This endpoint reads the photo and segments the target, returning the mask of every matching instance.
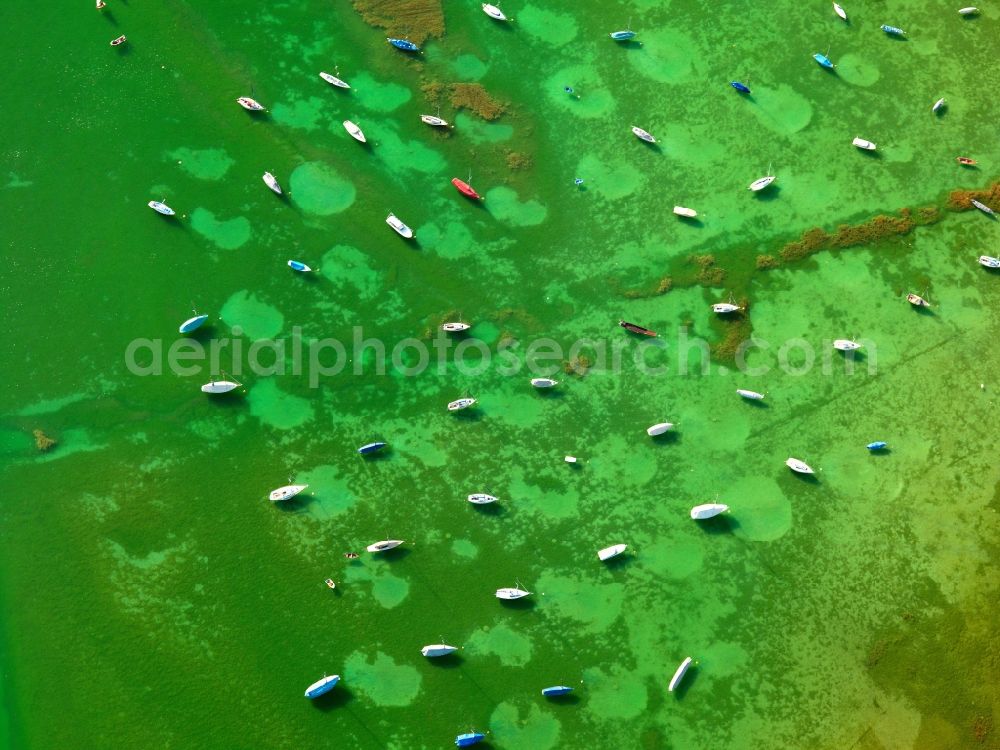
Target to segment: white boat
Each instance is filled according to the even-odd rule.
[[[793,472],[804,474],[814,474],[814,470],[804,462],[796,458],[791,457],[786,460],[786,464]]]
[[[673,213],[683,217],[694,218],[698,216],[697,211],[693,209],[680,206],[673,206]]]
[[[769,175],[760,178],[751,183],[748,187],[749,190],[756,192],[762,190],[772,184],[777,177]]]
[[[383,540],[367,546],[366,550],[370,552],[375,553],[391,550],[403,544],[404,540]]]
[[[692,662],[692,657],[687,657],[678,667],[673,676],[669,684],[668,691],[673,692],[680,683],[688,670]]]
[[[848,18],[846,12],[843,7],[838,4],[839,3],[833,2],[833,8],[837,16],[846,21]]]
[[[946,103],[946,98],[941,98],[935,102],[932,106],[932,112],[937,113]]]
[[[172,216],[176,213],[174,210],[164,203],[159,201],[150,201],[147,205],[158,213],[167,216]]]
[[[746,399],[753,400],[763,400],[765,395],[751,390],[741,389],[736,389],[737,394]]]
[[[519,588],[502,588],[497,590],[495,594],[496,598],[504,600],[515,600],[528,596],[533,593]]]
[[[320,696],[331,690],[337,683],[340,679],[340,675],[330,675],[325,677],[309,686],[305,692],[305,697],[312,699]]]
[[[278,195],[282,195],[283,193],[282,189],[274,175],[269,172],[265,172],[262,179],[267,186],[269,188]]]
[[[597,554],[600,561],[605,561],[621,555],[627,548],[627,544],[616,544],[599,550]]]
[[[331,74],[322,71],[318,74],[323,80],[337,87],[345,89],[350,89],[351,87],[347,82]]]
[[[467,498],[468,502],[479,505],[491,504],[497,502],[498,498],[489,494],[482,493],[469,494]]]
[[[564,457],[564,462],[572,464],[576,464],[578,461],[577,457],[568,455]]]
[[[449,403],[447,407],[449,411],[456,411],[465,409],[471,407],[476,403],[476,399],[472,398],[462,398]]]
[[[392,213],[389,213],[386,222],[389,226],[401,236],[408,239],[414,236],[413,230]]]
[[[500,9],[500,8],[491,4],[485,3],[481,5],[484,13],[496,20],[504,21],[508,20],[504,13]]]
[[[996,213],[992,208],[981,202],[975,199],[971,199],[971,204],[976,208],[986,214],[991,215]]]
[[[691,518],[695,520],[703,520],[712,518],[729,510],[729,506],[724,504],[714,503],[710,503],[692,507],[690,514]]]
[[[712,311],[721,314],[726,314],[738,311],[741,309],[738,305],[728,302],[726,303],[718,303],[712,305]]]
[[[255,100],[249,97],[240,97],[236,100],[238,104],[245,109],[251,111],[264,111],[265,107]]]
[[[346,120],[342,123],[344,127],[351,136],[356,140],[362,143],[366,143],[366,138],[360,127],[351,121]]]
[[[270,502],[279,502],[287,500],[299,494],[310,485],[287,485],[274,490],[269,495]]]
[[[656,143],[656,140],[650,133],[643,129],[636,126],[632,126],[631,130],[635,136],[644,141],[650,143]]]
[[[423,647],[421,650],[422,655],[429,658],[440,657],[448,655],[458,650],[458,647],[456,647],[444,644],[434,644]]]
[[[235,381],[221,380],[219,381],[211,381],[208,383],[201,386],[201,390],[203,393],[214,394],[224,394],[242,386],[243,385]]]
[[[550,378],[541,377],[539,378],[534,378],[530,380],[531,385],[537,388],[550,388],[558,385],[558,381]]]
[[[979,257],[978,262],[983,266],[987,268],[994,269],[1000,268],[1000,258],[989,256],[984,255]]]
[[[962,15],[974,15],[979,13],[979,9],[976,7],[969,6],[971,7],[966,7],[959,9],[958,13]]]
[[[861,344],[858,343],[851,340],[843,339],[838,339],[833,342],[833,347],[840,351],[853,351],[861,348]]]
[[[188,319],[181,324],[179,328],[179,333],[189,333],[195,331],[205,323],[208,319],[208,315],[196,315],[193,317]]]
[[[906,297],[907,302],[916,307],[930,307],[929,302],[921,296],[913,293],[909,293]]]
[[[96,9],[100,10],[107,6],[104,0],[96,0]]]
[[[671,429],[674,425],[673,423],[665,422],[656,424],[648,428],[646,431],[648,436],[656,436],[664,434]]]
[[[437,116],[427,115],[421,115],[420,118],[425,124],[437,127],[448,127],[449,123],[443,119]]]
[[[471,328],[471,325],[460,322],[450,322],[442,324],[441,329],[447,332],[460,332],[465,331]]]
[[[855,137],[851,143],[860,149],[874,151],[876,148],[876,144],[867,140],[863,139],[859,137]]]
[[[287,261],[287,265],[294,270],[300,272],[311,272],[313,269],[306,264],[300,261],[290,259]]]

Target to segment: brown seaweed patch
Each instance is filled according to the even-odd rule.
[[[983,190],[957,190],[950,193],[947,203],[947,208],[952,211],[966,211],[975,207],[970,202],[974,199],[996,209],[1000,204],[1000,183],[995,183]]]
[[[745,298],[739,300],[737,304],[741,307],[741,312],[728,316],[724,323],[725,327],[725,334],[723,339],[709,347],[713,358],[721,362],[733,362],[744,343],[751,338],[753,329],[749,314],[749,300]]]
[[[656,287],[651,289],[629,290],[623,291],[623,296],[628,299],[643,299],[658,296],[665,294],[671,290],[673,286],[673,279],[669,276],[665,276],[658,281]]]
[[[714,256],[710,254],[691,256],[690,260],[698,269],[696,277],[696,282],[703,286],[722,286],[726,275],[725,270],[716,266],[716,261]]]
[[[984,743],[988,738],[993,728],[993,722],[991,717],[986,715],[977,715],[973,721],[972,732],[975,741],[979,743]]]
[[[441,0],[352,0],[354,6],[367,24],[384,29],[392,36],[404,36],[420,46],[429,38],[441,38],[445,32],[445,23]]]
[[[505,156],[508,168],[514,171],[529,169],[533,164],[533,160],[530,155],[519,152],[508,150]]]
[[[33,432],[36,448],[42,452],[47,452],[57,444],[56,440],[48,436],[40,429],[35,429]]]
[[[506,104],[492,97],[480,83],[457,83],[450,85],[450,101],[452,106],[457,109],[466,109],[486,120],[494,120],[500,117],[507,108]]]
[[[566,374],[582,377],[586,376],[589,370],[592,366],[592,362],[590,358],[583,354],[579,354],[570,359],[563,362],[563,369]]]
[[[772,255],[763,254],[757,256],[755,265],[758,270],[767,270],[777,268],[779,264],[778,260]]]
[[[879,215],[859,225],[842,225],[830,234],[819,228],[814,228],[806,231],[799,240],[786,244],[780,252],[781,259],[786,262],[798,261],[818,252],[835,248],[840,249],[873,243],[889,237],[909,234],[917,224],[909,209],[903,209],[898,217]]]

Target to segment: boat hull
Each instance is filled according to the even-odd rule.
[[[503,600],[517,600],[529,596],[531,592],[526,591],[515,588],[502,588],[497,590],[495,594],[496,598]]]
[[[456,647],[444,644],[434,644],[423,647],[421,650],[422,655],[428,658],[436,658],[446,656],[458,650],[458,648]]]
[[[673,423],[666,422],[662,423],[658,423],[646,429],[647,435],[653,437],[661,435],[673,428]]]
[[[795,458],[790,458],[786,460],[786,465],[794,472],[802,474],[814,474],[814,470],[804,462]]]
[[[729,510],[729,506],[724,504],[713,503],[700,505],[693,507],[690,512],[690,517],[695,520],[706,520],[717,516]]]
[[[603,549],[599,550],[597,554],[600,561],[606,561],[614,558],[624,553],[627,548],[627,544],[616,544]]]
[[[485,493],[474,493],[467,496],[468,502],[479,505],[491,504],[497,502],[498,498]]]
[[[737,389],[737,394],[746,399],[751,400],[763,400],[765,395],[754,391],[743,389]]]
[[[619,326],[624,328],[630,332],[651,337],[655,337],[659,334],[651,330],[635,324],[621,320],[619,322]]]
[[[309,485],[289,485],[278,488],[269,494],[269,500],[272,502],[281,502],[292,498],[299,494],[306,489]]]
[[[241,386],[241,384],[230,381],[214,381],[201,386],[201,390],[203,393],[214,394],[222,394],[230,392]]]
[[[459,192],[468,197],[475,200],[483,200],[482,196],[475,191],[469,184],[457,178],[453,178],[451,182]]]
[[[340,675],[331,675],[320,680],[314,683],[307,688],[305,692],[305,697],[314,699],[328,692],[334,688],[340,679]]]
[[[459,411],[470,407],[477,403],[475,399],[468,398],[466,399],[460,399],[449,403],[447,407],[449,411]]]
[[[382,540],[384,541],[377,542],[367,546],[366,549],[369,552],[375,553],[387,551],[397,548],[404,543],[403,540]]]
[[[373,442],[360,447],[357,452],[362,455],[367,455],[378,452],[386,447],[388,443],[382,442]]]
[[[678,667],[671,680],[668,687],[668,691],[672,692],[679,686],[690,666],[692,662],[692,657],[687,657]]]
[[[553,686],[542,689],[541,694],[546,697],[555,697],[568,694],[572,692],[574,688],[567,686]]]
[[[179,333],[189,333],[195,331],[205,323],[208,319],[208,315],[199,315],[186,320],[179,328]]]

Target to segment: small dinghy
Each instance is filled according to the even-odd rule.
[[[965,16],[975,15],[979,13],[979,9],[977,7],[973,7],[965,7],[958,10],[958,14]]]
[[[421,121],[428,125],[438,127],[448,127],[449,123],[440,117],[431,115],[421,115],[420,117]]]
[[[386,222],[389,226],[401,236],[407,239],[413,238],[414,234],[411,228],[404,223],[397,217],[393,213],[389,213]]]
[[[446,332],[462,332],[470,329],[472,325],[461,322],[449,322],[442,324],[441,329]]]
[[[870,443],[866,446],[867,450],[872,451],[877,451],[885,449],[887,447],[887,443],[884,441],[877,441]]]
[[[974,166],[978,163],[976,160],[966,157],[956,157],[956,161],[961,165],[966,166]]]
[[[737,92],[746,94],[750,94],[751,92],[750,88],[745,84],[741,82],[737,81],[731,81],[730,84]]]
[[[190,333],[201,327],[208,319],[209,315],[197,315],[188,319],[181,324],[179,328],[179,333]]]
[[[351,121],[345,120],[343,122],[343,126],[354,139],[362,143],[366,143],[366,138],[360,127]]]
[[[451,182],[459,192],[468,197],[477,200],[484,200],[484,198],[477,193],[469,184],[457,178],[453,178]]]
[[[239,382],[225,380],[215,381],[214,380],[201,386],[201,392],[209,394],[222,394],[230,392],[242,386]]]
[[[627,548],[627,544],[616,544],[599,550],[597,554],[600,561],[606,561],[614,558],[624,553]]]
[[[876,144],[867,140],[863,139],[859,137],[855,137],[851,143],[860,149],[872,151],[876,150]]]
[[[804,462],[796,458],[791,457],[786,460],[786,465],[794,472],[802,474],[814,474],[813,469]]]
[[[564,462],[572,464],[576,464],[578,461],[577,457],[568,455],[564,457]]]
[[[279,196],[283,194],[282,188],[273,174],[269,172],[265,172],[262,178],[267,187]]]
[[[312,699],[316,698],[328,692],[333,689],[340,679],[339,675],[324,676],[325,677],[309,686],[305,692],[305,697]]]
[[[674,424],[667,422],[666,422],[653,425],[646,430],[648,436],[652,436],[653,437],[661,435],[673,428]]]
[[[478,505],[482,505],[491,504],[497,502],[498,498],[489,494],[483,493],[474,493],[467,496],[468,502]]]
[[[627,41],[633,39],[637,36],[637,32],[629,30],[622,30],[609,33],[610,38],[616,41]]]
[[[328,588],[332,590],[336,589],[336,584],[332,579],[328,578],[324,581]]]
[[[655,144],[656,140],[650,133],[643,129],[636,126],[632,126],[631,130],[634,135],[641,140],[646,142]]]
[[[848,20],[847,14],[843,7],[838,4],[839,3],[833,2],[833,8],[837,16],[846,21]]]
[[[558,385],[558,381],[550,378],[540,377],[531,379],[530,384],[536,388],[551,388]]]
[[[309,487],[309,485],[289,485],[278,488],[269,493],[269,500],[272,502],[280,502],[288,500],[296,496]]]
[[[96,0],[96,9],[100,10],[106,7],[106,4],[104,0]]]
[[[692,657],[687,657],[678,667],[673,676],[669,684],[668,689],[669,692],[673,692],[680,683],[688,670],[692,662]]]
[[[1000,258],[989,256],[979,256],[978,262],[983,266],[990,269],[1000,269]]]
[[[377,441],[362,446],[356,451],[362,455],[366,455],[378,452],[387,446],[387,442]]]
[[[398,49],[409,52],[419,52],[420,50],[418,46],[412,42],[406,39],[391,38],[387,38],[387,42]]]
[[[495,5],[484,3],[482,6],[482,11],[495,20],[504,21],[508,20],[505,14]]]
[[[310,272],[313,270],[307,265],[299,261],[293,260],[288,260],[287,265],[294,270],[300,272]]]
[[[929,302],[919,295],[911,293],[908,293],[906,297],[907,302],[916,307],[930,307]]]
[[[698,214],[696,210],[690,208],[679,206],[673,206],[673,214],[683,217],[692,218],[696,218]]]
[[[975,199],[971,199],[971,204],[976,208],[986,214],[991,215],[995,214],[995,211],[990,207],[986,205]]]
[[[932,113],[937,113],[943,109],[946,104],[946,98],[941,98],[935,102],[932,106]]]
[[[116,38],[110,42],[110,46],[115,47],[119,46],[127,42],[127,39],[125,35],[123,35]]]
[[[566,695],[573,691],[572,687],[559,685],[561,686],[553,686],[542,689],[541,694],[546,697],[554,697]]]
[[[533,593],[519,588],[501,588],[495,591],[496,598],[503,600],[517,600],[528,596]]]
[[[636,324],[620,320],[618,325],[629,331],[629,332],[652,337],[656,337],[657,333],[649,329],[643,327]]]
[[[249,97],[238,97],[237,102],[240,106],[249,111],[264,111],[265,107],[255,100]]]
[[[748,187],[748,189],[754,192],[760,191],[772,184],[775,181],[776,177],[769,174],[768,176],[762,177],[752,182]]]
[[[150,201],[147,205],[159,214],[167,216],[174,216],[176,212],[170,207],[164,203],[159,201]]]
[[[485,735],[477,732],[468,732],[470,733],[458,734],[455,740],[455,745],[459,747],[467,747],[476,744],[485,739]]]
[[[765,395],[751,390],[741,389],[737,389],[736,391],[738,395],[739,395],[745,399],[752,400],[763,400]]]
[[[861,344],[857,343],[852,340],[842,339],[838,339],[833,342],[833,347],[840,351],[853,351],[861,348]]]
[[[900,28],[887,25],[884,24],[879,27],[886,33],[890,35],[902,37],[906,35],[904,30]]]
[[[448,411],[456,411],[463,410],[472,406],[476,403],[476,399],[472,398],[463,398],[451,402],[447,405]]]
[[[718,303],[711,306],[713,312],[720,314],[727,314],[739,311],[741,309],[740,306],[730,302]]]
[[[456,647],[444,644],[434,644],[423,647],[421,650],[422,655],[429,658],[433,658],[446,656],[458,650],[458,647]]]
[[[825,68],[830,69],[834,69],[835,67],[834,63],[825,55],[820,53],[814,53],[813,58],[818,64]]]
[[[404,540],[383,540],[367,546],[366,549],[368,552],[377,553],[391,550],[403,544]]]
[[[318,74],[323,80],[338,88],[349,89],[352,87],[347,82],[331,74],[322,71]]]
[[[729,506],[724,504],[713,503],[694,506],[690,511],[690,517],[695,520],[704,520],[712,518],[721,514],[729,510]]]

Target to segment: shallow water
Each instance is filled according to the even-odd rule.
[[[815,225],[829,229],[903,207],[942,204],[949,189],[983,187],[997,176],[996,104],[973,73],[992,70],[1000,11],[969,20],[929,2],[846,5],[852,23],[839,22],[826,2],[810,8],[780,0],[755,9],[638,1],[625,8],[557,2],[504,7],[515,23],[499,27],[472,5],[446,8],[447,35],[415,60],[394,51],[346,5],[138,4],[112,0],[101,14],[85,6],[47,19],[45,33],[4,47],[6,129],[0,211],[6,231],[7,388],[0,394],[4,685],[0,726],[10,747],[445,747],[463,730],[489,731],[491,747],[538,750],[614,743],[625,748],[959,748],[994,742],[998,465],[995,461],[1000,277],[977,266],[976,255],[996,253],[998,226],[977,212],[953,214],[900,238],[756,273],[754,263]],[[166,349],[193,306],[212,319],[193,339],[228,343],[222,365],[247,391],[211,401],[197,390],[214,372],[137,377],[124,366],[130,341],[161,338]],[[555,392],[534,391],[527,372],[475,371],[474,339],[496,348],[545,338],[562,346]],[[702,369],[695,337],[716,344],[727,330],[708,308],[733,292],[750,299],[755,346],[746,360],[757,376],[717,361]],[[422,83],[478,81],[511,108],[494,123],[442,106],[450,134],[424,127]],[[457,318],[474,323],[464,370],[453,363],[458,342],[421,374],[415,343],[381,374],[374,348],[354,354],[354,340],[433,342],[439,323]],[[335,336],[352,361],[314,388],[293,347]],[[635,297],[669,275],[690,276],[689,255],[713,253],[724,283]],[[249,373],[227,355],[255,344],[281,374]],[[347,561],[341,555],[387,537],[407,540],[399,552]],[[274,508],[265,495],[291,478],[311,486],[301,499]],[[593,366],[585,376],[561,372],[571,346],[583,338]],[[687,517],[690,506],[719,499],[732,513],[699,526]],[[344,677],[328,698],[309,703],[301,692],[326,672]],[[865,342],[853,369],[829,345],[844,336]],[[614,324],[624,317],[660,331],[658,340],[632,339]],[[535,593],[526,603],[500,604],[492,591],[519,583]],[[425,661],[419,648],[440,641],[464,647],[448,660]],[[485,203],[470,204],[447,183],[470,174]],[[677,694],[665,687],[684,656],[698,660]],[[391,210],[417,231],[409,244],[383,224]],[[642,45],[615,45],[606,34],[630,21]],[[366,461],[354,449],[376,438],[390,442],[389,453]],[[36,11],[12,6],[7,29],[37,25]],[[539,690],[555,683],[577,687],[572,700],[546,701]],[[807,482],[782,466],[793,455],[818,469]],[[626,541],[628,556],[601,565],[596,550]],[[779,179],[766,194],[745,189],[770,166]],[[501,498],[494,508],[470,507],[464,496],[486,490]],[[316,73],[338,67],[352,91],[332,89]],[[643,430],[666,419],[678,425],[666,439],[650,440]],[[477,409],[449,415],[444,404],[471,393]],[[255,118],[234,103],[250,94],[270,109]],[[279,199],[260,182],[267,169],[291,192]],[[180,215],[165,221],[143,203],[163,199]],[[372,145],[354,143],[340,123],[359,122]],[[60,441],[44,455],[33,446],[34,428]],[[924,315],[902,300],[911,290],[934,304]],[[874,158],[849,145],[856,135],[880,144]],[[676,221],[673,204],[697,208],[699,222]],[[828,49],[837,73],[822,71],[810,56]],[[767,392],[761,405],[740,401],[738,387]],[[657,148],[634,140],[631,124],[655,133]],[[909,41],[886,38],[879,23],[906,28]],[[287,269],[289,257],[317,269],[309,278]],[[510,170],[508,151],[530,157],[530,168]],[[979,158],[981,170],[959,169],[955,155]],[[750,98],[728,87],[733,78],[749,82]],[[873,439],[890,443],[880,456],[864,450]],[[106,42],[124,32],[130,45],[113,51]],[[950,107],[938,117],[929,108],[943,95]],[[636,357],[666,374],[641,372]]]

